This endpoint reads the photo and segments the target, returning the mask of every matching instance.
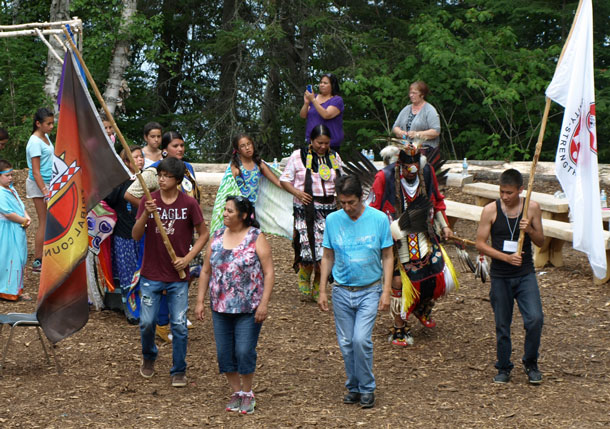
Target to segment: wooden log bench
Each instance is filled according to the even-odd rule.
[[[546,193],[532,192],[530,199],[539,203],[542,213],[543,219],[551,219],[563,221],[569,221],[568,217],[569,207],[568,200],[564,198],[557,198]],[[465,185],[462,190],[464,193],[475,196],[476,205],[484,206],[500,197],[499,185],[479,182]],[[522,198],[526,196],[525,189],[521,194]]]
[[[534,245],[534,264],[536,268],[541,268],[548,262],[557,267],[563,266],[562,250],[565,242],[572,243],[573,239],[572,223],[559,220],[543,218],[542,221],[545,240],[543,247],[539,248]],[[483,208],[482,206],[463,203],[445,199],[446,209],[446,213],[452,230],[457,219],[464,219],[472,221],[479,222]],[[594,278],[596,284],[606,283],[610,278],[610,231],[604,231],[604,241],[606,252],[606,257],[608,270],[605,278],[602,279]]]
[[[569,222],[568,211],[569,213],[569,205],[567,199],[563,198],[557,198],[548,194],[536,192],[532,192],[531,196],[531,200],[536,201],[540,206],[542,219],[554,220],[564,222]],[[563,266],[562,251],[565,240],[555,237],[550,234],[545,234],[545,240],[542,246],[539,248],[535,246],[534,251],[534,258],[537,267],[541,267],[550,262],[554,266],[558,267]],[[500,195],[499,185],[479,182],[465,185],[462,192],[475,196],[476,205],[484,206],[490,202],[495,201]],[[521,195],[525,198],[527,192],[524,190]]]

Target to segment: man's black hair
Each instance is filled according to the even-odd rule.
[[[335,186],[336,191],[337,195],[345,195],[343,196],[353,195],[360,199],[362,196],[362,186],[360,180],[357,176],[353,175],[341,175],[337,180]]]
[[[514,169],[508,169],[503,172],[500,176],[499,181],[500,186],[514,186],[520,189],[523,185],[523,176],[518,170]]]
[[[156,168],[158,174],[162,172],[165,172],[175,177],[179,185],[182,182],[184,178],[186,168],[184,162],[176,158],[169,157],[164,159],[160,162]]]

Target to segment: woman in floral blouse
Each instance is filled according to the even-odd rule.
[[[254,207],[247,198],[240,196],[229,196],[223,213],[224,227],[215,232],[208,245],[199,284],[196,308],[195,312],[198,319],[203,321],[205,314],[204,299],[209,287],[212,319],[217,350],[217,356],[220,372],[224,373],[233,391],[230,402],[226,407],[227,411],[237,411],[243,414],[252,414],[256,404],[252,388],[257,355],[256,347],[262,323],[266,319],[268,304],[274,282],[274,274],[271,249],[254,216]]]

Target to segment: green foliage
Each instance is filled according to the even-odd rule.
[[[84,33],[82,54],[93,77],[97,84],[105,82],[108,76],[108,70],[117,36],[120,23],[121,11],[121,0],[72,0],[70,7],[72,15],[80,17],[83,21]]]
[[[500,159],[508,161],[519,159],[529,159],[529,155],[518,145],[514,143],[507,144],[502,140],[500,135],[496,134],[487,135],[478,130],[473,130],[460,133],[456,139],[456,143],[467,148],[467,152],[464,153],[464,157],[479,159]]]
[[[228,160],[228,141],[235,132],[245,131],[253,134],[265,158],[284,156],[304,142],[304,121],[299,116],[305,84],[316,83],[322,73],[330,72],[340,77],[344,108],[345,150],[367,148],[379,149],[385,144],[376,138],[388,135],[399,112],[409,103],[408,89],[411,82],[422,79],[432,88],[427,100],[440,112],[442,128],[441,143],[447,157],[490,159],[531,159],[544,107],[544,95],[571,24],[578,1],[550,2],[543,0],[384,1],[270,0],[235,2],[188,0],[139,1],[134,22],[123,37],[119,35],[122,2],[118,0],[73,0],[70,13],[85,20],[84,57],[100,89],[104,90],[113,48],[120,36],[131,40],[131,63],[124,76],[130,90],[123,111],[117,113],[118,126],[130,141],[140,142],[142,125],[151,120],[159,121],[166,130],[177,129],[187,138],[187,156],[194,161]],[[30,132],[31,114],[44,103],[41,93],[47,49],[35,38],[0,39],[0,126],[8,126],[12,137],[6,153],[15,159],[24,160],[23,149]],[[610,161],[610,151],[605,144],[610,136],[610,122],[603,120],[610,112],[609,34],[610,2],[594,2],[597,121],[600,161]],[[554,104],[547,127],[541,159],[553,159],[563,110]],[[49,0],[33,0],[17,12],[22,23],[48,20]],[[11,3],[3,2],[0,18],[4,24],[12,21]]]
[[[47,49],[39,39],[32,37],[21,37],[19,38],[0,38],[0,45],[0,107],[0,126],[8,130],[9,134],[9,142],[0,156],[7,159],[17,168],[24,168],[26,164],[25,148],[32,131],[32,117],[37,109],[44,106],[50,106],[44,98],[42,88],[44,81],[44,69],[47,58]],[[18,12],[18,19],[13,22],[15,11],[10,3],[3,2],[0,11],[0,23],[7,25],[22,22],[44,21],[48,19],[48,3],[40,1],[28,2],[27,8],[22,7]]]

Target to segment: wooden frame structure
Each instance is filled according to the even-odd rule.
[[[0,25],[0,38],[6,38],[26,36],[37,36],[46,45],[51,53],[63,64],[63,59],[55,50],[45,36],[54,37],[60,46],[64,46],[59,36],[63,33],[63,29],[67,25],[69,25],[76,41],[76,45],[82,50],[83,38],[83,29],[82,20],[77,17],[73,17],[72,20],[51,22],[17,24],[13,25]]]

